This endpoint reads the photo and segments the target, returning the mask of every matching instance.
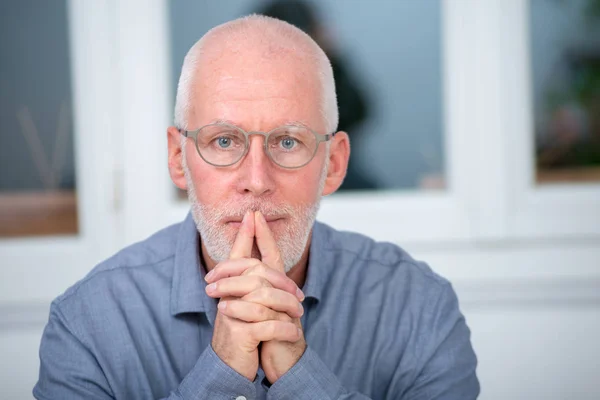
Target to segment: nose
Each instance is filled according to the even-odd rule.
[[[256,134],[249,136],[249,146],[248,151],[240,166],[240,178],[238,184],[238,192],[245,194],[250,194],[257,197],[262,196],[273,191],[274,187],[274,182],[272,178],[273,166],[270,160],[264,150],[264,136]]]

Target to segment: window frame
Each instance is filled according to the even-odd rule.
[[[118,178],[114,168],[119,158],[118,106],[115,102],[115,75],[116,69],[114,49],[115,38],[114,23],[115,8],[109,3],[68,1],[67,6],[73,106],[73,123],[78,223],[78,233],[74,235],[52,235],[36,237],[0,238],[0,258],[4,267],[0,284],[0,304],[45,304],[79,280],[93,266],[113,253],[123,243],[120,234],[119,201],[116,190]]]

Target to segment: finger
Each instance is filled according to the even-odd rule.
[[[284,266],[279,249],[278,248],[272,233],[263,215],[258,211],[257,211],[254,218],[255,226],[254,225],[257,246],[261,254],[262,262],[272,268],[280,271],[285,272]]]
[[[301,339],[302,333],[300,329],[292,322],[287,322],[272,320],[250,324],[251,334],[254,340],[264,342],[274,340],[291,342],[295,342]]]
[[[304,313],[304,309],[302,305],[295,296],[287,292],[275,288],[267,287],[263,287],[252,292],[242,297],[241,300],[261,305],[278,312],[285,313],[292,318],[300,318]]]
[[[231,318],[234,318],[248,323],[274,320],[289,322],[293,318],[284,313],[278,312],[268,307],[255,303],[238,300],[229,300],[227,301],[221,301],[218,305],[219,312]]]
[[[297,297],[298,301],[303,301],[305,297],[303,293],[292,279],[283,273],[275,270],[267,266],[258,260],[250,258],[244,258],[235,260],[227,260],[220,263],[205,276],[206,283],[212,283],[229,277],[240,276],[258,276],[268,281],[271,286],[285,291]]]
[[[218,264],[205,276],[205,280],[207,283],[211,283],[227,277],[239,276],[251,268],[261,265],[261,261],[253,258],[240,258],[236,259],[232,259],[226,260]]]
[[[272,287],[282,290],[296,296],[299,301],[303,301],[305,297],[303,293],[294,281],[282,272],[271,268],[262,263],[260,263],[245,270],[241,275],[256,275],[268,280]]]
[[[263,287],[270,287],[270,283],[266,280],[258,276],[236,276],[234,277],[224,278],[216,282],[207,285],[206,292],[209,296],[214,298],[231,297],[242,297],[250,293]]]
[[[230,259],[237,259],[247,257],[251,257],[254,238],[255,225],[252,211],[248,211],[244,216],[234,243],[230,252]]]

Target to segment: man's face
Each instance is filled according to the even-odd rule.
[[[216,167],[206,163],[198,154],[191,139],[187,140],[184,166],[189,197],[192,204],[192,212],[202,239],[202,245],[215,263],[227,259],[243,216],[247,210],[261,211],[265,216],[281,251],[287,272],[302,258],[318,208],[326,177],[327,157],[325,144],[321,144],[313,160],[302,168],[293,170],[285,169],[274,164],[265,153],[263,147],[263,136],[251,135],[248,154],[235,165],[228,167]],[[267,131],[291,122],[301,122],[321,134],[325,134],[325,122],[320,112],[321,100],[317,77],[309,65],[302,66],[298,60],[265,60],[259,56],[242,58],[225,56],[203,65],[195,80],[193,98],[193,110],[189,128],[193,130],[217,120],[227,121],[247,131]],[[255,247],[253,257],[260,257]]]

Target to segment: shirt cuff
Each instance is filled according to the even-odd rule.
[[[213,399],[218,400],[230,399],[243,396],[248,400],[252,400],[256,399],[256,389],[254,383],[235,371],[221,360],[210,345],[209,345],[200,356],[196,364],[180,384],[178,391],[184,399]]]
[[[343,387],[337,378],[322,361],[316,353],[308,346],[304,353],[297,363],[274,383],[271,386],[267,394],[267,399],[280,399],[284,400],[289,399],[337,399],[343,391]]]

